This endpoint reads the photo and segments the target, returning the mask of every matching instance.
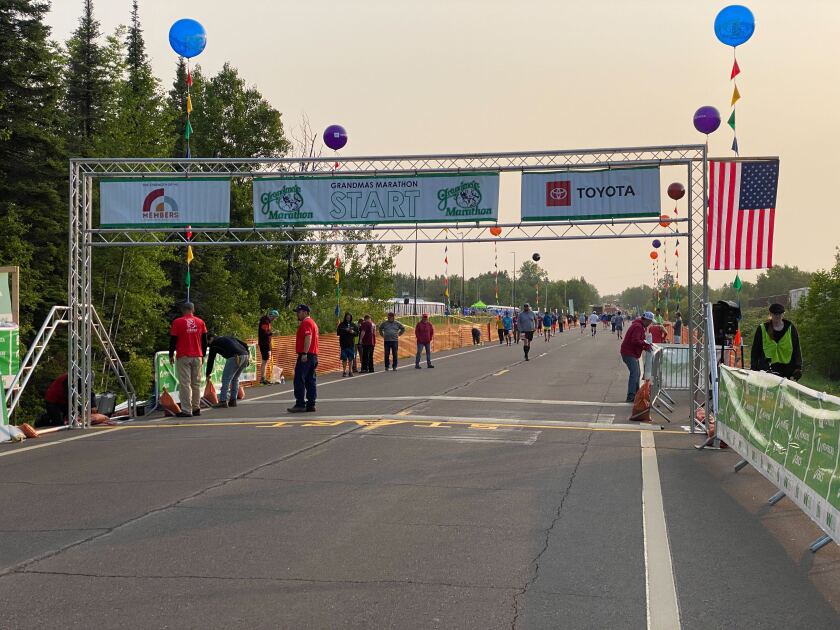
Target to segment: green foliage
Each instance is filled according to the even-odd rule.
[[[812,275],[808,295],[803,297],[797,310],[799,330],[803,356],[803,370],[807,372],[813,370],[824,377],[836,381],[840,380],[840,338],[837,334],[836,320],[840,309],[840,251],[837,252],[835,266],[831,270],[819,271]]]
[[[802,270],[795,266],[773,266],[758,276],[755,285],[755,290],[756,296],[771,296],[784,294],[793,289],[809,286],[813,274]]]

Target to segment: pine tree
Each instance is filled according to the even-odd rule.
[[[147,83],[151,76],[148,65],[148,60],[145,50],[145,44],[139,16],[139,0],[133,0],[131,16],[131,22],[126,40],[127,56],[128,81],[134,93],[139,93]]]
[[[71,155],[84,156],[91,155],[94,139],[101,130],[109,85],[106,77],[105,52],[99,43],[100,33],[100,24],[93,16],[93,0],[84,0],[83,14],[79,20],[79,26],[67,44],[68,53],[67,74],[67,89],[65,99],[65,111],[68,119],[67,136],[68,151]]]

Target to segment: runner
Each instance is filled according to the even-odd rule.
[[[530,308],[530,304],[525,303],[522,310],[519,314],[519,326],[523,340],[525,361],[529,361],[530,344],[533,339],[537,324],[538,319],[535,314]]]
[[[546,311],[543,317],[543,323],[544,341],[549,342],[551,337],[553,325],[556,325],[556,320],[553,320],[552,314],[550,312]]]
[[[588,319],[586,314],[582,311],[579,316],[579,321],[581,334],[584,334],[585,331],[588,323]]]
[[[595,311],[593,311],[589,318],[591,330],[591,336],[594,337],[597,333],[597,329],[599,317]]]
[[[620,340],[623,339],[623,329],[624,319],[621,311],[617,311],[617,313],[613,316],[612,323],[618,339]]]
[[[497,314],[496,319],[497,330],[499,341],[499,345],[503,345],[504,341],[504,335],[505,333],[503,319],[501,314]]]
[[[515,343],[518,345],[520,340],[519,317],[519,313],[515,312],[513,316],[513,335]]]
[[[511,332],[513,325],[513,319],[508,310],[502,320],[504,327],[504,335],[507,345],[511,347]]]
[[[557,331],[558,321],[558,317],[556,310],[552,312],[551,317],[551,331],[553,335],[556,335]]]

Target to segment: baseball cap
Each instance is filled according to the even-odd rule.
[[[295,312],[301,311],[310,312],[310,307],[307,305],[303,304],[299,304],[294,310],[295,310]]]
[[[427,318],[429,317],[428,313],[423,313],[422,316],[423,318]]]
[[[785,312],[785,309],[783,305],[779,303],[772,303],[769,308],[769,312],[772,314],[781,314]]]
[[[279,313],[277,309],[270,309],[268,313],[269,317],[279,317]]]
[[[650,311],[645,311],[642,316],[643,319],[647,319],[651,321],[653,321],[655,318],[654,314]]]

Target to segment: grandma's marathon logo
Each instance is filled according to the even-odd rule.
[[[302,212],[304,201],[300,186],[285,186],[279,190],[263,193],[260,198],[261,204],[261,212],[267,219],[277,221],[290,220],[309,219],[313,218],[313,212]],[[273,204],[276,208],[272,208]]]
[[[151,191],[144,199],[142,211],[143,218],[150,220],[175,219],[179,218],[179,208],[177,203],[172,197],[166,196],[164,188],[158,188]]]
[[[492,208],[480,208],[482,197],[479,181],[463,182],[456,187],[440,189],[437,194],[439,211],[446,212],[446,216],[483,216],[492,214]]]

